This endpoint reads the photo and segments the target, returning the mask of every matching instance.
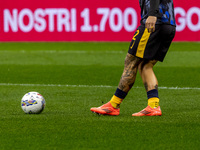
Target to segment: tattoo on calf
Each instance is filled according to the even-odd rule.
[[[144,86],[146,90],[147,92],[148,90],[148,85],[146,81],[144,84]],[[157,84],[153,87],[157,90],[158,90],[158,86]]]
[[[148,85],[146,81],[144,84],[144,86],[146,90],[147,92],[148,90]]]
[[[121,78],[119,84],[118,88],[126,92],[128,92],[132,87],[135,81],[136,76],[137,72],[138,65],[140,61],[140,58],[138,58],[130,54],[127,54],[125,61],[125,65],[123,73]]]
[[[158,90],[158,85],[156,83],[155,88],[156,89]]]

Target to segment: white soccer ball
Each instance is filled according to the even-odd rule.
[[[28,92],[30,93],[26,93],[22,98],[21,103],[22,110],[26,113],[31,114],[37,114],[41,113],[44,109],[46,102],[45,104],[45,100],[42,95],[37,92]]]

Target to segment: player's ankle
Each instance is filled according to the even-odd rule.
[[[148,101],[148,105],[152,108],[157,108],[159,106],[159,102],[158,91],[157,89],[154,89],[147,92]]]
[[[115,108],[119,108],[121,103],[122,103],[123,99],[126,97],[127,93],[123,91],[118,88],[117,89],[115,93],[111,99],[110,101],[111,105]]]

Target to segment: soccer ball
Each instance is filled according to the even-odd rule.
[[[21,101],[21,105],[22,109],[25,113],[32,114],[37,114],[41,113],[44,109],[45,105],[45,100],[42,95],[37,92],[28,92],[30,93],[26,93],[22,98]]]

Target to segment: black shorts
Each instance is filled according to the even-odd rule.
[[[156,31],[150,34],[145,27],[145,25],[140,25],[134,35],[130,44],[128,53],[129,53],[137,57],[146,59],[150,60],[154,60],[163,61],[166,54],[175,35],[176,28],[174,27],[176,26],[168,25],[156,25],[155,30]]]

